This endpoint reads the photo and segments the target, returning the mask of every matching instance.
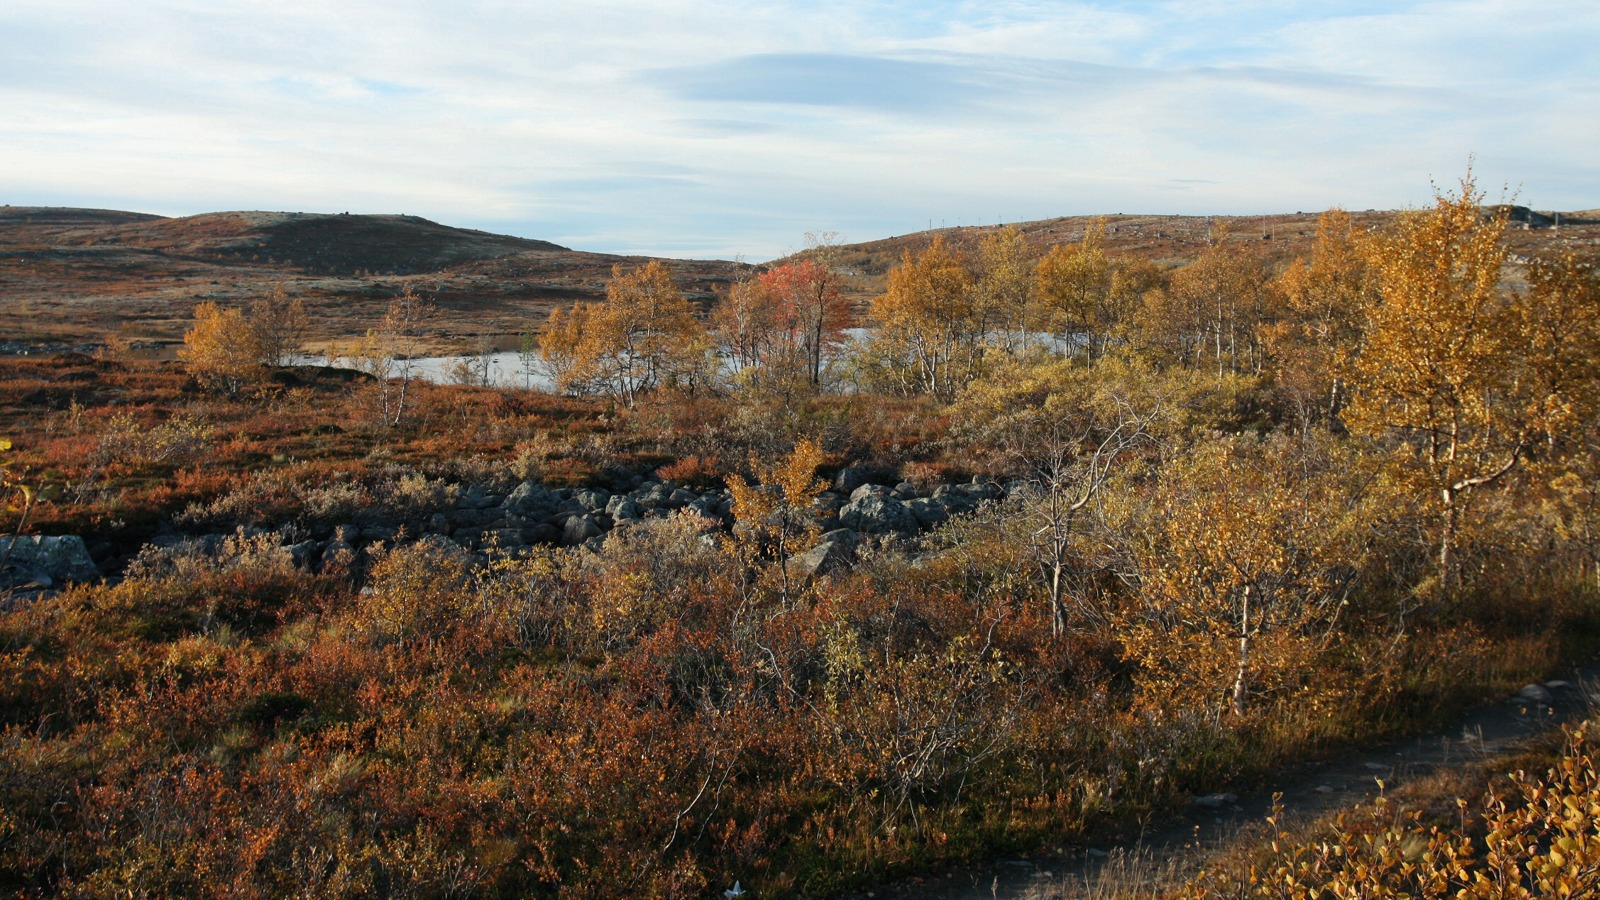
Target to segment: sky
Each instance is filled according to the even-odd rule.
[[[238,0],[4,0],[0,12],[0,204],[110,208],[174,215],[237,209],[406,214],[593,251],[763,261],[803,247],[808,230],[859,242],[936,227],[1113,213],[1240,214],[1423,206],[1472,167],[1491,203],[1505,196],[1542,210],[1600,208],[1600,2],[1590,0],[1075,2],[1071,0],[740,0],[481,0]]]

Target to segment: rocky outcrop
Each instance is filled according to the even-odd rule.
[[[481,485],[461,485],[440,508],[415,510],[403,521],[383,517],[375,510],[356,515],[357,521],[319,530],[285,533],[284,542],[296,564],[309,569],[348,571],[361,568],[373,547],[417,540],[444,541],[468,551],[514,553],[539,545],[597,548],[611,530],[686,513],[702,519],[707,531],[734,528],[731,494],[722,488],[700,489],[623,474],[607,487],[566,488],[526,480],[503,494]],[[817,520],[827,532],[817,546],[788,560],[803,577],[822,576],[852,566],[861,536],[891,539],[911,537],[1002,495],[999,486],[979,482],[939,486],[928,492],[909,482],[893,483],[892,474],[851,466],[834,478],[835,490],[823,492],[814,501]],[[203,555],[215,555],[226,535],[169,535],[158,537],[154,544],[181,542]]]

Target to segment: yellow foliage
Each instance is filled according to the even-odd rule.
[[[919,255],[907,250],[899,267],[890,273],[888,291],[872,301],[870,316],[879,326],[868,351],[887,372],[890,379],[904,393],[929,393],[946,401],[982,370],[984,337],[990,325],[983,306],[974,302],[973,279],[965,264],[940,237]]]
[[[221,309],[216,303],[208,301],[196,306],[194,326],[184,334],[184,345],[179,352],[180,358],[188,364],[192,373],[204,384],[227,393],[235,393],[245,386],[259,379],[263,372],[259,339],[240,309]]]
[[[1342,813],[1321,840],[1295,841],[1281,829],[1272,843],[1273,858],[1242,871],[1215,870],[1203,872],[1178,895],[1187,898],[1338,898],[1352,900],[1379,897],[1446,898],[1588,898],[1600,895],[1600,772],[1592,752],[1592,732],[1581,727],[1569,729],[1565,749],[1556,764],[1539,777],[1519,770],[1510,777],[1516,795],[1506,798],[1489,791],[1477,805],[1459,799],[1460,829],[1426,824],[1419,812],[1401,813],[1381,798],[1364,822]]]
[[[820,535],[813,506],[815,496],[825,485],[815,474],[823,461],[823,453],[817,441],[807,439],[799,442],[787,456],[775,464],[764,464],[753,458],[750,463],[758,481],[752,483],[738,475],[729,476],[728,482],[736,524],[735,533],[739,546],[750,561],[776,561],[775,572],[783,598],[787,601],[791,589],[786,561],[792,553],[809,548]]]
[[[560,388],[575,393],[602,392],[630,406],[643,394],[661,387],[695,388],[708,382],[713,367],[709,334],[692,307],[672,282],[669,269],[659,261],[653,261],[628,273],[616,265],[604,303],[578,304],[567,310],[554,310],[538,343],[541,354]]]
[[[1127,613],[1123,626],[1126,656],[1140,663],[1142,679],[1152,694],[1220,706],[1224,699],[1236,715],[1244,715],[1251,695],[1292,688],[1293,680],[1330,636],[1348,585],[1335,572],[1347,570],[1360,556],[1351,501],[1325,471],[1349,463],[1336,453],[1320,461],[1325,477],[1308,478],[1284,445],[1261,447],[1247,441],[1217,441],[1198,445],[1188,457],[1173,463],[1164,475],[1148,534],[1140,602]]]

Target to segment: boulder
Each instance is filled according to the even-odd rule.
[[[866,468],[857,466],[849,466],[840,470],[836,475],[833,482],[834,489],[842,494],[848,495],[863,485],[870,483],[873,475]]]
[[[918,521],[906,504],[884,493],[870,493],[852,501],[841,510],[838,521],[846,528],[865,533],[877,533],[896,532],[906,534],[914,533],[918,528]]]
[[[527,481],[521,483],[508,494],[504,503],[505,507],[527,517],[539,517],[548,514],[556,508],[558,502],[547,488],[538,482]]]
[[[321,543],[312,539],[287,545],[285,549],[289,552],[293,565],[298,569],[309,571],[315,571],[315,565],[320,555]]]
[[[573,515],[568,517],[562,530],[562,542],[570,546],[577,546],[592,538],[600,536],[601,530],[598,524],[592,515],[586,513],[581,515]]]
[[[887,497],[890,493],[888,488],[880,485],[872,484],[862,484],[850,492],[849,497],[849,502],[854,502],[864,498],[874,496]]]
[[[894,479],[893,473],[876,466],[845,466],[834,478],[834,490],[847,496],[863,484],[890,484]]]
[[[819,543],[809,551],[791,557],[786,563],[791,576],[805,578],[824,576],[846,569],[854,563],[860,535],[848,529],[838,529],[824,535]]]
[[[359,533],[360,541],[366,543],[378,543],[393,544],[398,536],[400,530],[390,525],[369,525],[362,528]]]
[[[605,508],[606,514],[616,521],[624,521],[640,518],[643,511],[635,500],[625,495],[615,495],[610,498]]]
[[[907,501],[906,505],[921,527],[926,528],[932,528],[948,520],[951,511],[940,501],[927,498],[916,498]]]
[[[486,509],[496,506],[505,501],[503,496],[486,493],[481,485],[471,485],[458,499],[456,505],[463,509]]]
[[[52,582],[93,580],[100,576],[100,571],[89,555],[82,537],[76,535],[54,536],[7,536],[0,536],[0,559],[4,559],[8,577],[11,572],[26,573],[26,580],[37,580],[37,576],[45,576]]]

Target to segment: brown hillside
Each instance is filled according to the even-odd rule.
[[[95,343],[111,334],[170,346],[180,339],[200,301],[241,304],[281,283],[306,303],[315,324],[313,341],[332,344],[359,335],[379,319],[388,300],[409,284],[436,302],[440,349],[465,347],[486,338],[503,347],[514,346],[518,332],[539,327],[555,305],[601,298],[614,265],[637,266],[645,260],[571,250],[548,242],[449,227],[417,217],[269,212],[223,212],[176,218],[107,210],[0,207],[0,339],[34,344]],[[1278,265],[1309,251],[1320,213],[1239,217],[1124,215],[1064,217],[1016,224],[1041,256],[1056,244],[1079,241],[1088,223],[1103,217],[1112,254],[1140,254],[1169,267],[1189,263],[1203,250],[1215,226],[1226,225],[1230,237]],[[937,229],[840,247],[849,297],[862,307],[885,288],[887,274],[906,252],[921,249],[940,236],[960,247],[974,247],[998,226]],[[1509,237],[1514,261],[1522,262],[1566,248],[1600,259],[1600,210],[1555,213],[1513,207]],[[749,269],[730,261],[671,261],[674,278],[688,296],[704,305]],[[1378,229],[1393,221],[1397,212],[1369,210],[1351,213],[1357,228]]]
[[[223,212],[176,218],[102,210],[8,207],[0,209],[0,336],[29,344],[92,343],[111,335],[168,346],[180,339],[199,301],[242,304],[281,283],[306,303],[314,322],[313,341],[330,343],[351,338],[376,323],[389,299],[410,284],[440,307],[437,325],[441,350],[475,343],[484,336],[502,345],[514,343],[517,332],[541,325],[554,304],[601,298],[614,264],[638,265],[642,260],[569,250],[553,243],[445,226],[418,217],[268,212]],[[705,302],[740,270],[733,262],[674,261],[674,275],[687,295]]]

